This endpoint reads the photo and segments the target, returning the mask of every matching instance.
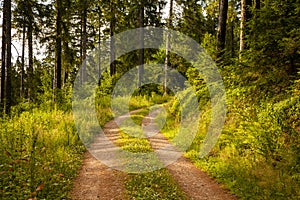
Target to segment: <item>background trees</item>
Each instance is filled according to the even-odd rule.
[[[114,0],[94,2],[89,0],[70,0],[64,1],[58,0],[50,3],[37,0],[14,0],[12,6],[12,20],[7,20],[9,16],[8,1],[3,2],[2,40],[1,83],[1,106],[3,110],[7,98],[8,108],[26,99],[30,102],[38,102],[42,94],[47,90],[54,94],[56,90],[70,88],[79,69],[85,72],[85,67],[80,68],[89,53],[100,45],[111,36],[125,30],[146,26],[171,27],[191,37],[201,44],[222,65],[233,64],[244,66],[251,66],[252,71],[270,69],[279,74],[285,74],[284,79],[295,79],[299,65],[299,27],[299,6],[296,0],[283,4],[279,1],[241,0],[227,1],[223,0],[215,1],[211,0],[203,1],[197,0],[191,1],[179,0],[175,1],[171,23],[166,20],[168,11],[166,7],[168,1],[160,0],[142,1]],[[144,49],[116,59],[114,51],[114,41],[110,41],[112,62],[110,68],[110,75],[114,77],[119,73],[118,77],[130,68],[156,59],[161,56],[166,56],[171,67],[176,68],[185,75],[190,66],[177,56],[171,53],[161,54],[156,50]],[[9,33],[12,28],[14,34],[11,39],[20,41],[19,49],[20,59],[13,56],[13,60],[9,56]],[[47,79],[51,80],[46,87],[39,87]],[[140,80],[142,77],[142,68],[140,68]],[[88,74],[83,73],[83,81]],[[11,78],[13,85],[9,87]],[[143,36],[141,32],[140,44]],[[42,48],[41,52],[36,48]],[[13,28],[9,27],[11,22]]]
[[[52,3],[46,3],[36,0],[25,1],[21,0],[14,0],[12,6],[13,20],[7,20],[9,16],[8,1],[3,1],[3,8],[2,43],[1,86],[1,95],[2,109],[7,95],[11,94],[16,101],[8,100],[9,104],[15,104],[25,98],[34,102],[40,90],[33,85],[41,83],[40,71],[35,68],[41,63],[42,68],[51,76],[54,88],[61,89],[65,83],[71,85],[76,73],[85,59],[88,53],[108,37],[127,29],[145,26],[164,26],[168,22],[162,18],[167,18],[167,9],[162,13],[168,1],[158,0],[145,1],[113,0],[108,1],[103,0],[96,3],[86,0],[72,0],[64,1],[58,0]],[[299,14],[297,1],[291,1],[284,5],[278,1],[266,2],[247,0],[223,1],[192,1],[176,0],[174,7],[174,19],[172,23],[172,27],[190,36],[200,43],[215,57],[227,62],[237,58],[242,58],[239,54],[244,55],[240,63],[255,66],[259,65],[280,64],[276,69],[284,70],[289,75],[296,75],[299,64],[298,53],[299,46],[297,41],[298,37]],[[141,50],[125,60],[121,58],[111,64],[111,77],[119,71],[123,73],[130,66],[137,64],[141,65],[152,57],[153,50]],[[13,36],[13,40],[20,37],[20,59],[9,59],[9,51],[10,45],[6,45],[9,40],[9,22],[12,22],[12,28],[17,32]],[[179,68],[184,74],[188,67],[180,64],[180,59],[171,55],[170,65]],[[44,55],[37,59],[37,52],[33,49],[38,48],[40,43],[45,50]],[[5,82],[12,78],[16,88],[8,86]],[[111,41],[111,59],[114,60],[114,41]],[[7,59],[12,60],[12,71]],[[10,70],[12,74],[5,78]],[[258,59],[261,55],[265,59]],[[18,81],[12,77],[17,77]]]
[[[252,198],[253,193],[269,195],[271,199],[299,197],[299,187],[291,187],[299,183],[300,164],[299,132],[300,46],[300,0],[274,0],[270,1],[252,0],[126,0],[55,0],[51,1],[37,0],[3,0],[1,5],[2,19],[0,112],[7,115],[0,120],[6,121],[6,117],[17,115],[25,111],[31,112],[31,108],[50,110],[61,109],[68,113],[71,108],[72,85],[78,72],[82,70],[82,82],[89,76],[85,68],[85,58],[100,45],[110,46],[109,52],[112,63],[108,68],[98,60],[99,93],[106,97],[111,93],[116,81],[131,68],[151,62],[163,64],[177,70],[190,81],[195,88],[201,106],[204,110],[203,123],[199,129],[197,138],[187,154],[202,166],[224,182],[236,193],[246,198]],[[187,63],[183,58],[168,51],[168,46],[161,49],[141,49],[116,58],[114,47],[116,42],[109,38],[125,30],[149,26],[171,28],[189,36],[202,45],[217,63],[226,88],[228,115],[222,137],[214,150],[205,160],[199,161],[194,153],[204,137],[204,133],[209,123],[210,104],[208,91],[202,76],[196,72],[191,63]],[[172,115],[168,127],[175,127],[180,119],[178,104],[175,99],[167,105],[172,105],[168,110]],[[148,86],[137,92],[147,99],[154,93],[161,95],[165,92],[163,86]],[[17,133],[24,134],[22,126],[30,114],[26,113]],[[166,85],[167,78],[152,75],[156,78]],[[12,166],[8,165],[5,173],[0,172],[9,180],[8,172]],[[142,85],[142,67],[140,67],[139,85]],[[0,155],[11,162],[9,152],[5,154]],[[144,36],[142,31],[139,40],[142,48]],[[40,127],[47,127],[39,115]],[[70,143],[66,134],[64,143]],[[35,135],[31,135],[30,141],[34,142]],[[55,113],[45,118],[55,118]],[[63,131],[70,124],[61,126]],[[10,134],[16,132],[10,126]],[[33,127],[27,127],[25,131],[30,131]],[[0,197],[3,189],[0,184]],[[105,101],[105,106],[110,105]]]

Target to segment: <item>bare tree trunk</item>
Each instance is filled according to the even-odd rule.
[[[230,26],[230,30],[231,38],[230,36],[231,44],[231,58],[234,58],[235,54],[235,49],[234,34],[234,23],[235,25],[234,21],[232,21]]]
[[[6,27],[6,43],[7,47],[6,58],[6,68],[7,72],[6,83],[6,113],[9,114],[10,112],[10,108],[12,104],[12,95],[11,78],[12,74],[11,61],[11,19],[12,21],[11,14],[11,0],[7,0],[6,7],[5,9],[8,11],[6,11],[7,16]]]
[[[144,5],[143,0],[141,2],[141,3],[139,11],[139,28],[142,28],[140,29],[139,42],[140,46],[139,47],[139,58],[138,75],[138,87],[141,87],[142,83],[143,76],[144,70],[144,29],[143,31],[144,25]]]
[[[6,30],[7,29],[6,26],[7,16],[6,11],[7,13],[6,6],[7,2],[8,1],[4,0],[3,9],[3,16],[2,33],[2,55],[1,60],[2,58],[1,69],[1,105],[1,110],[4,111],[5,105],[5,84],[6,66]]]
[[[167,70],[169,63],[170,65],[170,59],[169,61],[170,57],[169,54],[171,46],[170,43],[170,39],[171,35],[168,30],[167,34],[166,47],[166,55],[164,69],[164,94],[167,94],[167,76],[168,78]],[[170,0],[169,19],[168,17],[168,28],[171,28],[172,24],[173,12],[173,0]]]
[[[98,84],[100,87],[101,81],[100,83],[101,77],[101,14],[102,16],[101,12],[101,8],[99,5],[98,9],[99,7],[99,20],[98,18],[99,22],[98,20],[99,25],[98,36]]]
[[[86,61],[87,49],[87,1],[85,0],[83,0],[83,7],[82,22],[82,26],[83,30],[82,34],[83,38],[82,47],[82,62],[83,64],[81,70],[82,68],[82,82],[85,82],[87,77]]]
[[[225,48],[226,30],[226,26],[228,7],[228,0],[220,0],[219,9],[218,30],[217,28],[217,57],[219,58],[223,56]]]
[[[110,75],[112,76],[116,73],[115,58],[115,51],[114,46],[115,42],[113,36],[114,36],[115,26],[115,18],[114,7],[113,0],[110,0],[110,9],[111,13],[110,26],[110,35],[111,39],[110,44]]]
[[[64,23],[62,24],[63,28],[63,31],[65,38],[63,41],[63,45],[64,51],[63,49],[64,54],[64,58],[66,65],[64,65],[63,74],[63,84],[65,85],[67,83],[69,75],[69,68],[70,64],[72,67],[73,61],[71,55],[71,51],[69,45],[69,36],[70,36],[69,32],[69,28],[68,24]]]
[[[61,9],[62,11],[61,5],[62,7],[62,2],[61,0],[57,0],[56,2],[57,8],[56,28],[56,50],[55,48],[56,56],[55,54],[56,60],[55,78],[54,85],[55,89],[61,89],[62,83],[61,85],[61,80],[62,62],[62,56],[61,58],[62,50],[62,43],[61,45],[62,37],[61,39],[62,33],[62,14]]]
[[[22,47],[21,64],[21,78],[20,93],[20,97],[22,98],[26,97],[23,95],[25,94],[24,90],[24,86],[25,70],[25,51],[26,35],[26,26],[27,25],[23,24],[23,30],[22,43]],[[25,21],[25,16],[24,19]]]
[[[31,16],[30,18],[28,28],[28,35],[27,33],[28,41],[28,101],[30,102],[32,97],[33,97],[33,78],[33,29],[33,21]],[[30,8],[31,10],[31,7]]]
[[[240,52],[245,51],[243,50],[247,49],[246,39],[246,35],[248,35],[248,29],[246,24],[249,20],[251,17],[251,11],[250,11],[252,4],[252,0],[241,0],[241,14],[240,35]]]

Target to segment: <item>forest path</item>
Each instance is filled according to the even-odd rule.
[[[124,172],[112,169],[102,163],[97,159],[88,151],[84,155],[84,160],[80,171],[74,182],[73,188],[70,194],[70,198],[76,200],[95,200],[99,199],[103,200],[122,199],[126,199],[126,191],[124,183],[126,178],[126,173]],[[113,119],[104,126],[103,131],[108,138],[113,142],[118,138],[118,126]],[[98,142],[96,137],[94,144]]]
[[[83,164],[78,176],[75,180],[73,189],[70,194],[71,199],[90,199],[88,200],[101,199],[107,200],[116,199],[129,199],[126,195],[125,183],[127,174],[123,172],[111,169],[96,159],[88,152],[86,152],[84,158]],[[187,198],[187,199],[204,200],[234,200],[238,198],[231,194],[204,172],[194,166],[189,160],[182,156],[175,162],[166,167],[172,177],[181,189]],[[165,146],[171,143],[166,139],[164,135],[158,132],[153,136],[153,132],[156,132],[156,126],[152,124],[156,115],[155,110],[154,113],[147,115],[143,120],[142,125],[148,127],[148,131],[152,132],[152,137],[147,137],[154,151],[161,149]],[[103,130],[106,136],[114,143],[118,138],[118,126],[114,120],[112,120],[106,124]],[[171,151],[176,151],[171,153],[178,153],[176,150],[171,148]],[[164,160],[164,157],[159,158]],[[126,117],[131,116],[127,114]]]

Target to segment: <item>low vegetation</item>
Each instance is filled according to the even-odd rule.
[[[300,145],[299,135],[300,119],[299,121],[300,105],[299,91],[297,88],[298,82],[296,81],[291,90],[282,93],[278,93],[271,95],[267,98],[263,98],[267,89],[258,89],[256,85],[242,87],[236,83],[226,81],[227,88],[227,113],[226,122],[217,144],[212,150],[209,155],[201,159],[199,157],[199,151],[206,135],[207,129],[211,119],[210,102],[200,103],[200,107],[205,111],[202,114],[198,132],[191,146],[186,153],[186,156],[192,160],[197,166],[206,171],[218,180],[223,183],[234,193],[242,199],[276,199],[299,199],[300,195],[300,187],[299,183],[300,179],[299,157]],[[179,101],[175,100],[168,108],[169,117],[164,127],[163,132],[169,139],[173,138],[177,129],[180,125],[180,114],[178,114]],[[199,98],[206,96],[207,90],[202,90],[198,89],[198,94]],[[267,84],[268,80],[259,79]],[[281,86],[274,86],[274,90],[278,89]]]
[[[132,199],[186,199],[178,186],[174,181],[167,170],[164,168],[150,172],[134,174],[136,173],[129,174],[125,184],[128,196]],[[134,137],[127,134],[123,132],[120,136],[117,143],[121,146],[121,148],[127,151],[135,153],[148,153],[153,151],[149,142],[146,138]],[[136,124],[141,125],[143,117],[149,113],[148,109],[143,109],[130,115],[132,119]],[[130,160],[131,164],[140,164],[138,158],[135,160]],[[151,162],[160,162],[153,159]],[[134,131],[135,133],[140,131]],[[126,125],[124,128],[126,129]]]

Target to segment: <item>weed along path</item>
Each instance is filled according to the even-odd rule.
[[[220,186],[218,183],[192,164],[189,160],[180,155],[178,160],[165,168],[157,171],[134,175],[111,169],[93,157],[90,153],[86,152],[84,159],[83,164],[78,176],[74,182],[74,187],[70,194],[71,199],[162,199],[195,199],[204,200],[208,199],[223,200],[234,200],[238,199]],[[138,120],[133,120],[142,126],[147,137],[142,139],[142,142],[127,135],[122,131],[114,120],[107,123],[103,130],[105,134],[111,142],[123,149],[124,146],[124,137],[130,141],[136,140],[132,147],[142,148],[144,152],[146,148],[137,144],[142,144],[148,147],[149,151],[159,152],[167,146],[166,153],[157,154],[158,159],[164,164],[168,163],[167,155],[178,155],[176,148],[171,145],[164,135],[159,132],[159,128],[155,124],[155,118],[159,109],[147,114],[136,111],[121,117],[125,118],[134,118]],[[101,142],[97,137],[93,144],[95,148],[105,144],[100,144]],[[122,138],[121,143],[118,141]],[[125,146],[128,147],[128,143]]]

